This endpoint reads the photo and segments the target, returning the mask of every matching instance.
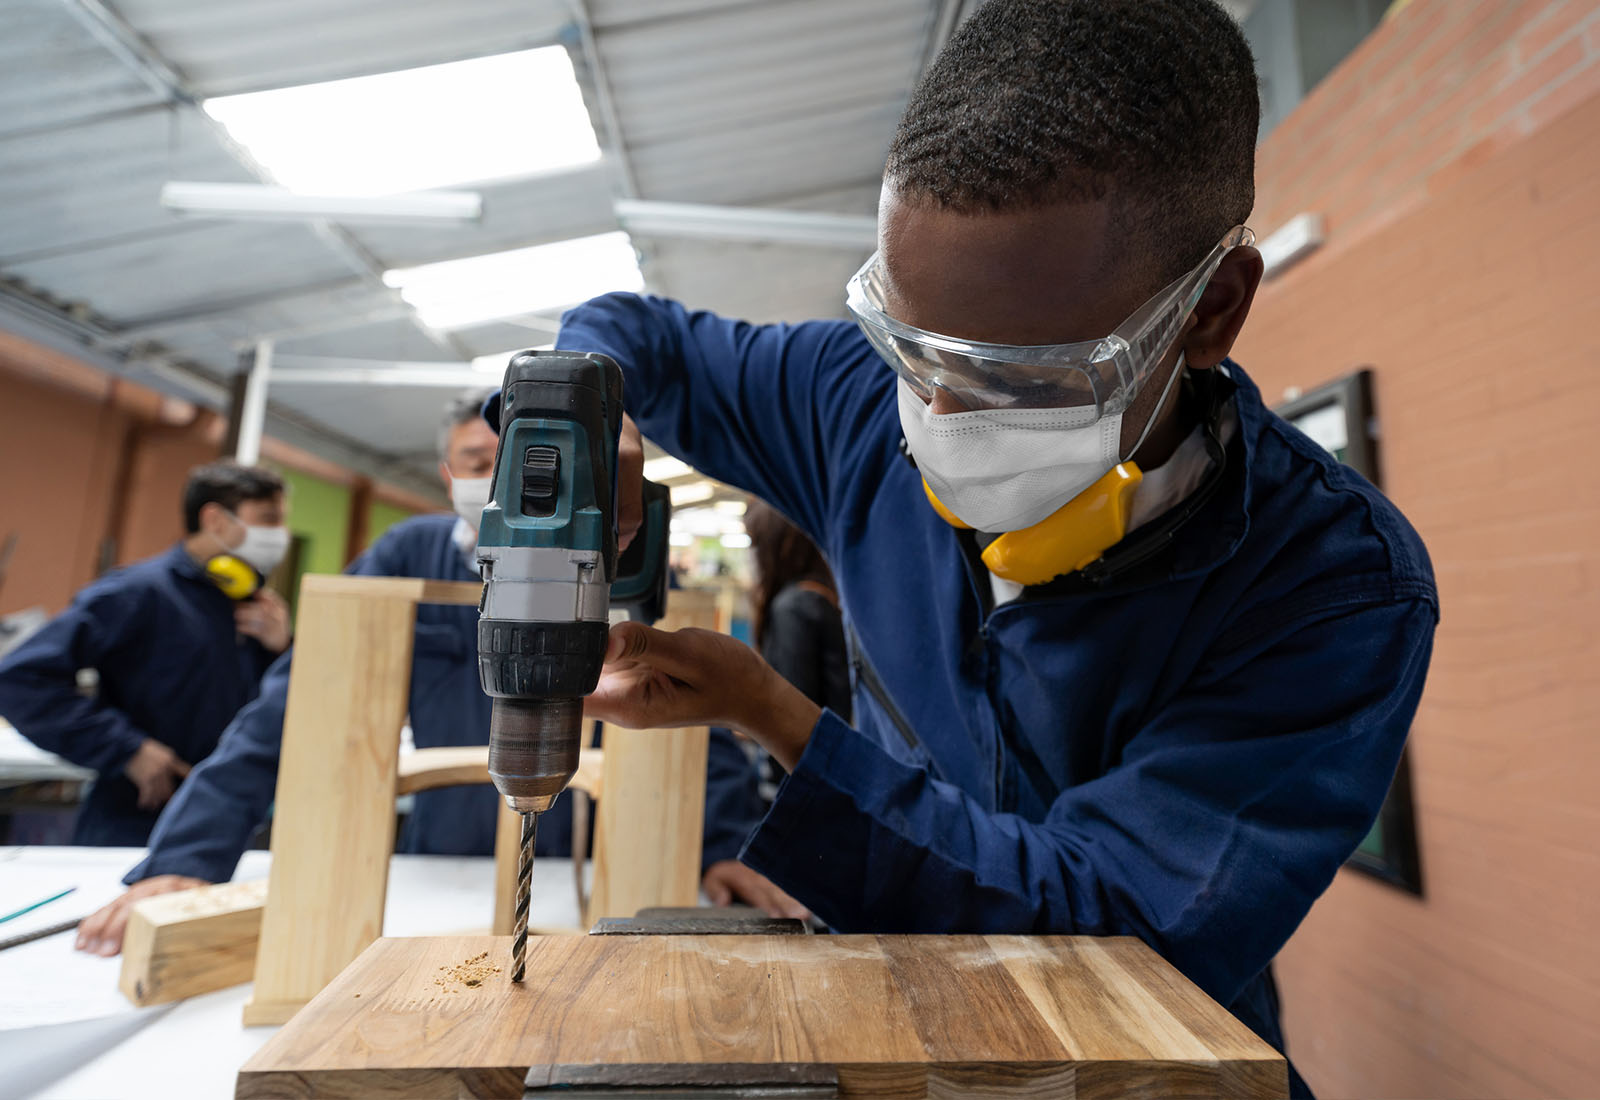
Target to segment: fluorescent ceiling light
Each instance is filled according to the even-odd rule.
[[[727,522],[716,514],[712,508],[701,506],[675,509],[671,517],[670,532],[685,535],[692,539],[698,538],[719,537],[728,531]]]
[[[685,531],[672,531],[669,535],[669,545],[681,547],[693,545],[694,541],[694,536]]]
[[[726,516],[743,516],[747,510],[747,502],[743,500],[726,500],[716,502],[715,507],[716,511]]]
[[[662,456],[647,460],[643,465],[643,474],[646,479],[656,482],[661,482],[695,473],[691,466],[672,456]]]
[[[436,329],[452,329],[569,306],[610,291],[639,291],[644,283],[631,242],[625,232],[611,233],[385,272],[383,280],[415,308],[422,322]]]
[[[671,502],[674,507],[709,500],[715,493],[715,488],[709,480],[701,480],[670,488]]]
[[[175,181],[164,184],[160,196],[161,206],[175,213],[189,217],[279,221],[325,218],[348,224],[472,223],[481,219],[483,204],[479,193],[463,191],[440,191],[377,196],[310,195],[267,184],[190,182]]]
[[[549,47],[356,78],[208,99],[202,106],[280,185],[305,194],[375,196],[517,177],[593,163],[601,152],[565,47]]]
[[[750,547],[751,543],[750,534],[742,532],[732,532],[723,534],[720,538],[721,545],[725,548],[734,549],[742,549]]]

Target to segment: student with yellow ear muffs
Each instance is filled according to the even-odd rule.
[[[191,471],[182,497],[186,535],[163,553],[106,574],[78,593],[70,607],[0,661],[0,714],[37,745],[99,773],[78,818],[73,842],[82,845],[143,846],[161,808],[193,765],[208,756],[232,716],[255,695],[263,672],[290,641],[289,614],[282,598],[262,585],[288,549],[284,482],[266,469],[218,461]],[[96,669],[99,686],[93,699],[77,693],[77,673],[82,668]]]

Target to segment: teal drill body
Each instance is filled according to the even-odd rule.
[[[602,356],[532,351],[515,354],[507,368],[499,406],[500,436],[490,498],[479,529],[478,559],[484,582],[478,633],[480,681],[492,700],[489,757],[490,776],[513,810],[524,813],[546,810],[576,771],[582,730],[582,699],[595,688],[603,661],[617,557],[615,492],[617,453],[622,413],[622,379],[617,363]]]

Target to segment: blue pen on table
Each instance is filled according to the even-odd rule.
[[[39,908],[74,892],[77,887],[69,887],[59,893],[0,917],[0,923],[22,916]]]

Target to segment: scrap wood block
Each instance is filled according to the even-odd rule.
[[[1287,1095],[1284,1059],[1137,939],[1044,936],[711,935],[549,937],[529,941],[526,982],[511,984],[508,937],[379,939],[260,1049],[239,1072],[236,1096],[521,1096],[528,1089],[685,1087],[835,1089],[838,1096],[980,1096],[1268,1098]]]
[[[223,883],[147,898],[133,906],[125,935],[119,987],[132,1003],[142,1006],[164,1003],[233,986],[252,979],[267,883],[263,880]]]

